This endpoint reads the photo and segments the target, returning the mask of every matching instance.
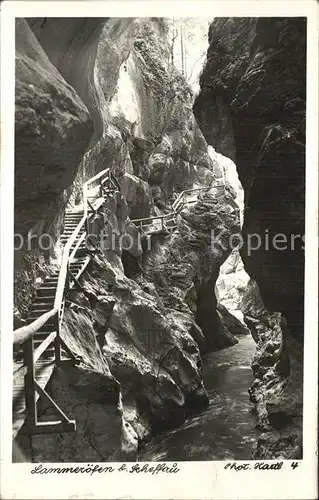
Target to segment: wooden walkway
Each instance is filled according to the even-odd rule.
[[[28,434],[47,432],[67,432],[75,429],[75,422],[70,420],[55,403],[45,389],[53,373],[55,366],[74,355],[60,337],[60,331],[68,291],[74,286],[81,286],[78,281],[95,251],[90,253],[85,240],[88,230],[90,219],[105,202],[108,196],[121,188],[118,183],[108,168],[87,181],[83,186],[83,209],[76,209],[66,212],[64,222],[64,230],[59,241],[64,247],[60,270],[47,277],[37,291],[36,296],[31,306],[27,320],[27,326],[14,331],[14,343],[18,346],[15,352],[13,367],[13,391],[12,414],[13,419],[12,436],[13,440],[25,423],[25,430]],[[40,396],[47,399],[60,419],[52,422],[41,422],[37,417],[37,402]],[[100,184],[98,192],[90,196],[90,186],[96,183]]]
[[[85,245],[85,237],[88,231],[91,218],[113,192],[121,190],[118,182],[112,175],[108,168],[87,181],[83,186],[83,210],[76,209],[65,213],[64,230],[60,240],[64,248],[60,270],[47,278],[37,291],[37,295],[32,303],[27,321],[28,325],[19,329],[14,332],[14,340],[19,337],[19,346],[25,346],[15,356],[13,371],[13,427],[12,434],[13,440],[24,425],[26,433],[59,432],[67,432],[75,429],[75,422],[70,420],[54,402],[45,389],[53,373],[55,366],[64,361],[64,357],[75,357],[60,337],[60,332],[67,293],[74,286],[81,286],[78,281],[92,256]],[[196,202],[200,193],[207,188],[196,188],[189,190],[183,191],[173,203],[173,211],[168,214],[133,221],[143,234],[152,231],[160,231],[177,228],[176,217],[185,205]],[[53,407],[60,420],[49,422],[42,422],[37,419],[37,402],[40,396],[46,398]],[[99,186],[99,192],[90,196],[89,186],[97,182]],[[30,334],[24,338],[25,330],[30,329]]]
[[[145,218],[131,220],[139,230],[142,236],[147,236],[151,234],[163,232],[177,229],[177,216],[184,207],[197,202],[201,193],[209,190],[211,188],[193,188],[181,192],[172,205],[172,211],[166,214]]]

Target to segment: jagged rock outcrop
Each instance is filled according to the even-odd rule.
[[[32,298],[31,282],[40,274],[45,272],[52,249],[47,235],[43,240],[44,251],[39,250],[39,240],[45,232],[55,241],[57,237],[62,216],[67,200],[65,194],[74,181],[76,170],[90,141],[93,131],[92,118],[87,108],[76,92],[61,75],[49,59],[25,20],[19,19],[16,23],[16,50],[15,165],[15,232],[18,236],[15,242],[15,269],[16,305],[24,311]]]
[[[304,259],[302,237],[304,233],[305,128],[306,18],[218,18],[210,25],[207,61],[200,80],[201,91],[195,102],[194,109],[197,120],[206,139],[217,151],[235,160],[245,192],[245,220],[243,229],[244,243],[242,254],[247,272],[258,282],[265,305],[269,310],[282,312],[287,319],[292,334],[299,340],[303,335],[303,281]],[[261,239],[257,250],[249,249],[249,235],[257,233]],[[258,243],[256,236],[251,245],[256,247]],[[278,238],[273,245],[272,240],[279,234]]]
[[[166,202],[173,190],[179,191],[193,185],[194,181],[207,177],[207,183],[212,177],[210,171],[212,163],[207,150],[207,145],[197,125],[192,112],[192,94],[181,76],[169,62],[169,49],[167,41],[167,29],[160,19],[147,19],[139,18],[125,28],[126,25],[116,31],[120,36],[115,58],[113,44],[104,40],[99,43],[96,71],[106,103],[104,135],[84,163],[85,176],[94,173],[94,168],[113,166],[120,177],[125,171],[149,183],[157,191],[162,202]],[[113,60],[112,64],[113,72],[105,69],[110,58]],[[118,75],[117,81],[114,80],[114,73]],[[107,31],[108,21],[103,32]]]
[[[255,458],[301,458],[302,407],[303,294],[304,262],[303,244],[304,224],[306,45],[306,20],[302,18],[217,18],[210,26],[207,60],[200,79],[201,91],[195,100],[194,113],[206,139],[216,150],[234,160],[245,192],[245,203],[242,254],[246,270],[259,286],[243,281],[244,300],[241,304],[245,315],[245,320],[256,342],[257,352],[252,366],[255,380],[250,390],[251,399],[256,406],[258,427],[264,431],[258,442]],[[227,300],[228,291],[225,282],[220,281],[221,296]]]
[[[94,124],[94,131],[90,142],[93,144],[98,140],[103,131],[103,124],[100,99],[101,95],[95,72],[95,62],[97,54],[98,44],[106,19],[100,18],[28,18],[28,22],[39,42],[52,64],[69,84],[74,88],[88,109]]]
[[[256,343],[256,352],[252,365],[254,381],[249,390],[250,398],[256,408],[257,426],[263,433],[259,438],[254,455],[255,459],[265,459],[284,458],[289,459],[302,457],[302,422],[303,400],[303,360],[298,341],[292,337],[288,328],[286,319],[279,312],[270,312],[265,309],[257,284],[252,280],[248,283],[241,305],[245,320]]]

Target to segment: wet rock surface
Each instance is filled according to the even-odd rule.
[[[306,22],[304,18],[279,19],[267,18],[218,18],[210,25],[207,61],[201,77],[201,91],[195,102],[194,111],[206,140],[219,152],[235,160],[245,192],[245,217],[243,233],[245,243],[242,254],[247,272],[258,282],[265,305],[269,310],[282,311],[288,321],[292,335],[301,340],[303,335],[303,274],[304,258],[301,237],[304,233],[305,128]],[[266,235],[268,231],[269,241],[278,233],[285,235],[287,246],[284,252],[282,243],[267,250]],[[261,244],[258,249],[249,253],[247,242],[248,235],[257,233],[261,238]],[[292,245],[291,239],[292,235],[296,235]]]
[[[251,284],[243,292],[245,297],[243,304],[245,320],[257,344],[257,352],[252,365],[255,380],[250,390],[251,399],[257,406],[257,426],[267,432],[261,436],[255,458],[287,457],[301,458],[302,375],[304,278],[304,257],[302,239],[304,233],[305,141],[306,20],[302,18],[217,18],[210,24],[208,57],[200,79],[201,91],[195,100],[194,113],[207,142],[219,152],[234,160],[245,192],[245,202],[242,255],[246,271],[258,284],[262,299]],[[233,297],[237,302],[239,297],[227,288],[227,282],[220,280],[222,300]],[[257,245],[252,240],[252,235],[259,240]]]
[[[302,458],[302,425],[303,403],[303,361],[299,343],[291,336],[285,318],[279,313],[271,313],[264,308],[256,283],[250,280],[242,305],[245,321],[256,343],[256,352],[252,364],[254,381],[249,390],[250,398],[256,408],[256,427],[263,432],[258,441],[258,445],[254,453],[254,459],[287,458],[285,459]]]
[[[249,400],[247,388],[252,382],[252,374],[250,365],[254,351],[254,343],[250,335],[238,338],[238,343],[229,348],[207,354],[204,358],[203,365],[203,375],[209,398],[209,405],[205,410],[188,418],[185,423],[173,430],[167,431],[162,433],[140,449],[138,457],[140,461],[215,460],[251,460],[253,452],[256,448],[259,431],[254,428],[254,422],[253,407]]]
[[[26,21],[19,18],[16,22],[16,49],[15,130],[15,233],[21,236],[14,243],[22,249],[15,252],[15,268],[16,306],[25,314],[26,308],[30,303],[34,292],[31,285],[47,271],[52,250],[48,249],[48,237],[44,237],[43,245],[47,250],[40,250],[37,243],[43,233],[48,233],[54,242],[58,237],[66,202],[66,190],[73,184],[77,168],[90,141],[93,131],[93,123],[90,113],[78,94],[62,76],[51,62]]]

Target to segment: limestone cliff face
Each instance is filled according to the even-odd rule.
[[[299,340],[303,335],[303,282],[304,256],[301,237],[304,233],[305,128],[306,28],[306,20],[302,18],[218,18],[210,25],[207,61],[201,76],[201,91],[195,102],[194,111],[206,140],[219,152],[235,160],[245,192],[245,203],[244,240],[247,241],[247,235],[257,233],[261,236],[261,247],[248,255],[248,246],[244,246],[242,253],[247,272],[258,282],[265,305],[269,310],[282,312],[287,319],[292,333]],[[273,245],[267,250],[267,236],[270,242],[279,232],[286,236],[287,250],[281,250],[286,244]]]
[[[104,109],[104,133],[98,144],[89,153],[83,164],[82,176],[86,177],[94,172],[110,166],[114,168],[122,182],[125,183],[125,174],[129,174],[149,183],[156,204],[160,205],[166,202],[173,189],[179,191],[193,185],[194,181],[208,177],[207,182],[212,178],[212,162],[208,154],[207,145],[195,121],[192,110],[192,98],[190,90],[174,67],[169,64],[169,53],[165,25],[158,20],[139,19],[120,26],[106,23],[103,33],[108,37],[112,33],[112,42],[108,39],[101,39],[98,50],[96,72],[105,98]],[[112,71],[107,70],[110,59]]]
[[[245,204],[243,234],[244,245],[241,251],[246,270],[256,282],[244,283],[244,298],[241,304],[247,324],[256,342],[257,352],[252,366],[255,380],[250,390],[250,396],[257,409],[257,426],[264,431],[259,440],[255,458],[301,458],[302,403],[303,286],[304,262],[302,239],[304,232],[305,127],[306,31],[306,20],[302,18],[217,18],[210,26],[207,60],[201,76],[201,91],[195,101],[194,110],[197,120],[206,139],[216,150],[234,160],[245,192]],[[250,233],[260,235],[259,248],[250,251],[247,243]],[[271,240],[279,232],[287,245],[274,245]]]
[[[96,18],[87,19],[77,18],[28,18],[28,22],[43,49],[51,62],[63,77],[76,91],[88,109],[94,124],[94,132],[91,140],[91,144],[95,142],[101,135],[103,128],[103,124],[99,94],[98,82],[95,73],[95,63],[99,39],[106,19]]]
[[[158,19],[121,19],[98,20],[29,20],[29,24],[22,20],[18,26],[17,100],[16,217],[26,232],[34,223],[40,236],[44,230],[39,221],[49,220],[45,228],[55,242],[61,231],[66,204],[71,208],[81,202],[81,186],[83,181],[105,168],[111,168],[120,183],[120,190],[107,202],[107,239],[116,233],[116,243],[94,258],[82,278],[82,288],[70,293],[65,313],[62,336],[81,361],[78,366],[65,365],[54,372],[50,389],[70,417],[78,419],[78,431],[73,435],[45,439],[38,437],[28,444],[18,435],[17,442],[36,460],[104,460],[134,459],[139,443],[164,427],[182,422],[191,410],[205,406],[208,400],[202,379],[201,354],[212,348],[222,348],[237,342],[223,323],[223,316],[216,309],[214,286],[220,267],[231,251],[227,244],[228,236],[240,230],[240,211],[235,201],[236,193],[225,183],[218,157],[211,154],[193,115],[191,93],[184,80],[169,62],[165,21]],[[59,249],[59,245],[45,255],[39,247],[27,252],[16,269],[16,308],[23,318],[32,299],[32,287],[50,273]],[[152,235],[150,248],[139,239],[139,233],[131,219],[166,213],[171,210],[173,194],[195,186],[203,188],[200,198],[182,210],[177,219],[177,230]],[[39,139],[27,134],[36,119],[39,123]],[[127,252],[123,242],[129,234],[134,245]],[[53,118],[40,107],[52,103]],[[215,245],[211,244],[211,230],[217,230]],[[37,157],[41,158],[41,176],[37,170]],[[24,190],[26,177],[31,187],[29,193]],[[32,213],[32,224],[27,220],[26,213]],[[32,84],[38,91],[35,100]],[[39,64],[39,72],[30,81]],[[49,409],[40,407],[44,415]],[[50,134],[44,134],[50,124]]]
[[[245,320],[256,343],[256,353],[252,365],[254,381],[249,391],[251,401],[256,405],[257,428],[263,431],[259,438],[257,447],[254,454],[254,459],[294,458],[300,459],[302,455],[302,425],[303,403],[303,357],[299,342],[295,340],[288,328],[286,319],[280,313],[267,311],[264,306],[256,283],[251,279],[246,288],[241,305]]]
[[[37,276],[46,272],[50,254],[48,239],[42,243],[49,251],[40,252],[35,241],[44,233],[50,234],[54,241],[58,236],[59,228],[67,200],[66,191],[73,183],[78,166],[90,141],[94,128],[89,111],[75,90],[63,77],[51,62],[26,21],[18,18],[16,25],[16,82],[15,105],[15,233],[21,235],[16,242],[15,263],[16,306],[24,313],[33,296],[31,284]]]

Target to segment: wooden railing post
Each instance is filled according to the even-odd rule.
[[[57,314],[55,318],[55,322],[56,336],[54,342],[55,360],[55,362],[58,366],[61,362],[61,351],[60,332],[60,319],[61,309]]]
[[[36,388],[35,383],[35,377],[34,354],[33,338],[31,337],[25,341],[23,345],[24,363],[26,367],[26,373],[24,378],[25,386],[25,398],[27,414],[27,424],[33,427],[37,425],[37,418],[36,397],[35,392]]]
[[[83,204],[84,216],[87,217],[88,211],[88,203],[87,196],[88,198],[87,191],[87,187],[86,182],[83,186]]]

